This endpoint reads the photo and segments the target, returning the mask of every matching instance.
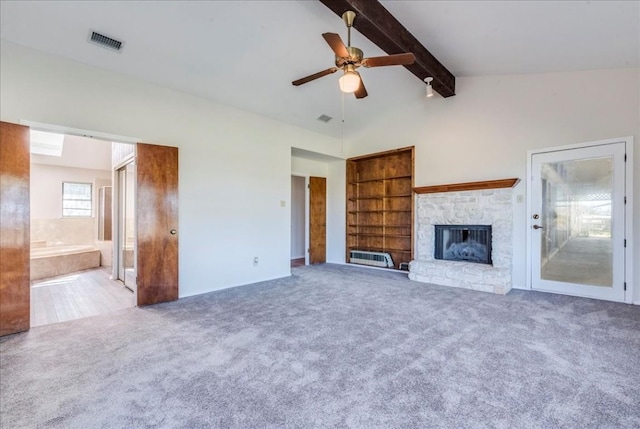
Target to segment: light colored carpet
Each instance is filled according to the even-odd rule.
[[[0,340],[0,407],[2,428],[253,428],[301,428],[320,427],[397,428],[640,428],[640,307],[542,293],[514,291],[504,296],[410,282],[404,274],[333,265],[295,268],[290,278],[225,290],[152,307],[128,309],[106,315],[41,327]]]

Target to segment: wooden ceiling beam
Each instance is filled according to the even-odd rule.
[[[413,64],[404,66],[423,82],[426,77],[433,77],[432,87],[443,97],[449,97],[455,95],[455,76],[441,63],[380,3],[376,0],[318,0],[339,16],[348,10],[353,10],[356,14],[353,27],[388,54],[396,54],[406,52],[412,52],[417,59]]]

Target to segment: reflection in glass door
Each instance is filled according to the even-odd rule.
[[[624,164],[625,143],[612,144],[537,154],[532,155],[532,240],[532,288],[540,290],[618,301],[624,300]]]
[[[136,287],[135,278],[135,261],[136,257],[135,246],[135,164],[132,162],[118,170],[119,197],[118,212],[118,232],[119,236],[118,245],[118,279],[122,281],[126,287],[135,292]]]

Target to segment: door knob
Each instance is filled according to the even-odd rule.
[[[171,229],[170,232],[171,235],[176,235],[177,231],[175,229]]]
[[[533,228],[537,230],[538,229],[544,229],[544,227],[539,225],[533,225]]]

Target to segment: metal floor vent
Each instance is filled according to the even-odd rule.
[[[96,32],[94,31],[90,31],[89,42],[97,45],[120,53],[123,47],[123,42],[117,40]]]
[[[391,257],[389,253],[383,252],[377,252],[354,250],[350,250],[350,262],[352,263],[375,266],[378,267],[393,268],[394,264]]]

